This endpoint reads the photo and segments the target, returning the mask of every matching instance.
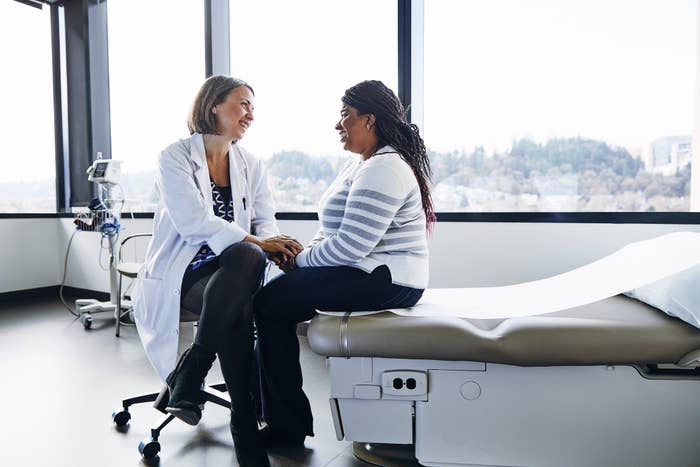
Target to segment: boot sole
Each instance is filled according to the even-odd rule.
[[[165,411],[186,423],[193,426],[197,425],[201,419],[199,415],[193,411],[174,407],[166,407]]]

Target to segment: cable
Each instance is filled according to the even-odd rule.
[[[110,268],[114,266],[114,246],[117,241],[120,229],[120,214],[124,207],[125,202],[124,189],[120,184],[104,184],[100,183],[98,187],[98,197],[90,202],[89,209],[92,215],[90,225],[78,216],[74,220],[76,227],[69,239],[64,260],[61,284],[59,290],[59,298],[66,309],[74,316],[79,318],[80,314],[66,302],[63,293],[67,272],[69,254],[75,235],[78,231],[98,231],[100,235],[98,255],[98,263],[100,268],[111,273]],[[126,314],[122,314],[122,309],[115,309],[115,318],[125,325],[134,325],[121,320]],[[106,268],[103,262],[103,250],[109,250],[110,263]],[[99,311],[108,311],[101,308]],[[132,220],[134,216],[131,212]]]
[[[107,239],[108,243],[112,240],[103,235],[100,239],[98,246],[98,264],[100,268],[104,271],[109,271],[109,263],[105,266],[103,262],[103,251],[107,251],[109,255],[109,246],[105,247],[104,240]]]
[[[76,317],[79,317],[79,315],[65,300],[63,294],[64,285],[67,272],[67,267],[70,248],[74,237],[79,230],[75,229],[73,232],[68,243],[64,260],[64,264],[61,285],[59,291],[59,296],[63,304],[68,310],[70,313]]]
[[[125,202],[123,187],[118,183],[116,184],[100,185],[98,192],[98,197],[101,209],[98,211],[102,217],[102,221],[99,225],[99,230],[101,234],[100,245],[100,249],[98,253],[98,262],[101,269],[108,272],[111,264],[106,266],[102,263],[103,256],[102,251],[107,250],[112,251],[112,243],[119,233],[121,226],[119,222],[120,214]],[[113,198],[117,189],[121,196]],[[107,243],[105,247],[105,239]]]

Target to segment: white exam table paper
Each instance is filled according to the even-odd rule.
[[[427,289],[417,305],[411,308],[382,310],[405,316],[428,316],[476,319],[502,319],[546,314],[595,302],[657,281],[700,264],[700,233],[690,232],[677,232],[646,240],[632,243],[609,255],[594,262],[555,276],[539,280],[506,286],[489,287]],[[333,315],[344,314],[337,312],[320,312]],[[368,314],[367,312],[353,312],[353,315]]]

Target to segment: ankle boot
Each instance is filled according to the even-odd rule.
[[[191,425],[197,425],[201,418],[201,406],[203,402],[200,390],[206,375],[210,369],[215,358],[215,354],[207,351],[198,344],[194,344],[182,354],[175,368],[166,379],[166,385],[169,397],[169,402],[164,410]]]
[[[230,426],[235,450],[239,465],[242,467],[270,467],[270,465],[265,448],[258,432],[257,416],[252,401],[235,404],[232,400],[231,419]]]
[[[304,446],[304,443],[306,435],[302,433],[289,433],[273,429],[269,424],[259,430],[259,435],[263,443],[266,447],[283,446]]]

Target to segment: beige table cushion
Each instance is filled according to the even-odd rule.
[[[559,365],[628,364],[676,363],[687,354],[700,348],[700,330],[638,301],[619,295],[591,304],[545,315],[501,320],[474,320],[451,318],[419,317],[405,317],[386,312],[370,315],[350,317],[344,325],[342,317],[319,315],[312,320],[308,330],[308,337],[311,349],[322,356],[369,357],[480,361],[528,366]]]

